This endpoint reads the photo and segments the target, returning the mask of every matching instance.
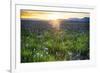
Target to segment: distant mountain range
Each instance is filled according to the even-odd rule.
[[[73,30],[77,31],[75,30],[80,31],[88,31],[89,29],[89,17],[86,17],[82,18],[76,18],[62,19],[58,19],[61,20],[60,27],[60,29],[69,30]],[[21,19],[21,29],[25,29],[31,32],[42,32],[49,29],[52,29],[52,25],[47,22],[50,20],[43,20],[29,19]]]
[[[75,18],[63,19],[58,19],[63,21],[66,22],[73,22],[71,23],[76,22],[78,22],[81,23],[79,22],[83,23],[81,22],[85,23],[89,23],[90,19],[89,17],[86,17],[82,18]],[[44,21],[46,22],[50,20],[43,20],[33,19],[20,19],[23,21],[24,20],[26,22],[32,21],[33,23],[33,21],[35,22],[38,21],[36,22],[41,21],[43,22]]]
[[[82,18],[72,18],[66,19],[63,21],[75,22],[89,22],[90,18],[89,17],[86,17]]]

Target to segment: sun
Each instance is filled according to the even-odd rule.
[[[59,30],[61,21],[58,19],[52,19],[54,20],[49,20],[49,23],[54,29]]]
[[[59,13],[53,13],[51,14],[47,14],[49,15],[45,18],[50,21],[49,22],[49,23],[54,29],[59,30],[61,21],[60,19],[62,19],[62,15]]]
[[[49,14],[46,18],[49,20],[54,20],[61,19],[62,18],[61,14],[57,13],[51,13],[53,14]]]

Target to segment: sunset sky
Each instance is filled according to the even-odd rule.
[[[21,13],[21,18],[24,19],[31,19],[44,20],[50,20],[63,19],[74,18],[78,18],[89,17],[89,14],[87,13],[81,13],[67,12],[55,12],[45,11],[41,11],[27,10],[23,10],[22,8]]]

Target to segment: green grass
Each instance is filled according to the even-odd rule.
[[[49,30],[44,32],[40,35],[36,34],[38,33],[33,33],[29,32],[24,29],[21,29],[21,61],[22,63],[31,62],[40,62],[55,61],[74,60],[83,59],[81,60],[88,59],[89,59],[89,33],[88,31],[83,32],[75,31],[61,30],[57,31],[55,30]],[[78,54],[78,58],[77,56]]]

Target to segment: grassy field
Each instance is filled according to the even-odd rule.
[[[35,62],[41,62],[56,61],[63,61],[78,60],[84,60],[89,59],[89,31],[85,31],[81,32],[82,31],[68,30],[48,30],[39,35],[37,33],[33,33],[28,31],[24,29],[21,29],[21,61],[22,63]]]

